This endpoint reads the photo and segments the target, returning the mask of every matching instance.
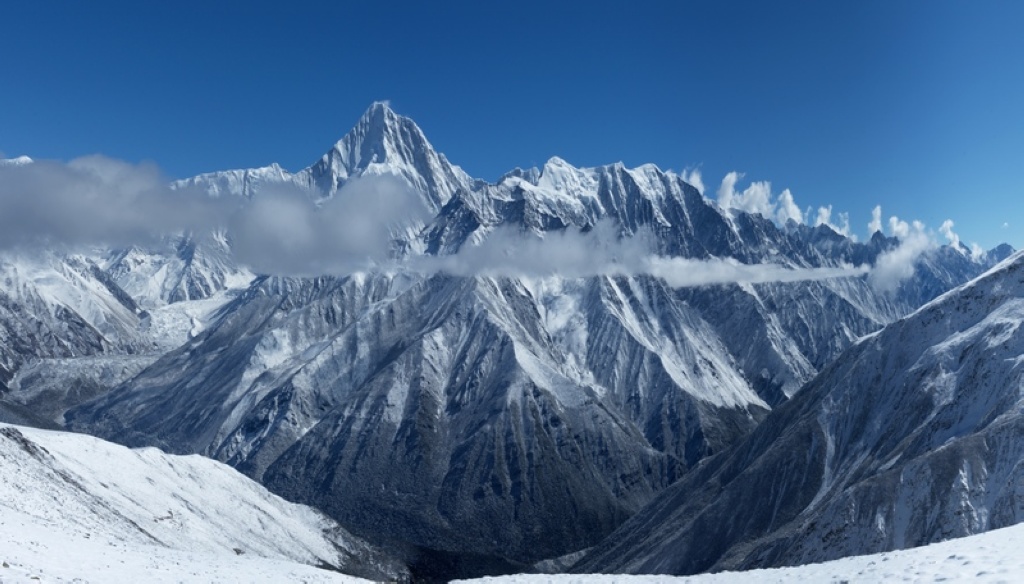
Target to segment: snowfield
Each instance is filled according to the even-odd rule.
[[[227,466],[199,456],[172,456],[152,448],[133,450],[84,435],[40,430],[0,424],[0,562],[0,582],[325,582],[351,582],[360,580],[315,566],[352,571],[372,577],[401,577],[403,572],[325,516],[311,508],[286,502]]]
[[[608,584],[612,583],[631,584],[668,583],[685,584],[744,584],[821,583],[938,582],[1011,583],[1024,581],[1024,531],[1024,523],[1010,527],[913,549],[847,558],[822,563],[794,567],[708,574],[681,577],[650,575],[646,576],[604,575],[519,575],[485,578],[468,581],[483,584]]]
[[[0,569],[0,582],[5,584],[74,583],[223,583],[352,583],[369,581],[285,560],[207,552],[189,552],[152,545],[126,544],[84,538],[80,536],[61,533],[59,527],[39,524],[34,517],[18,513],[11,514],[4,510],[0,535],[4,565]]]

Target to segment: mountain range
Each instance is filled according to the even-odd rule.
[[[868,480],[931,453],[962,434],[937,432],[931,424],[963,422],[926,399],[897,398],[912,363],[962,327],[947,292],[980,276],[990,283],[1020,260],[1007,245],[978,257],[962,247],[932,246],[915,261],[912,275],[892,290],[879,289],[866,274],[795,281],[747,281],[675,288],[663,277],[626,271],[591,273],[570,262],[543,273],[388,268],[313,276],[260,274],[238,260],[233,232],[175,234],[148,246],[4,258],[0,310],[0,405],[130,446],[157,446],[171,453],[198,453],[228,464],[287,499],[317,507],[351,531],[401,557],[416,574],[441,577],[523,569],[536,562],[593,547],[576,569],[693,572],[719,568],[817,561],[863,550],[892,549],[986,529],[989,521],[908,531],[897,511],[880,515],[885,526],[869,544],[865,533],[840,533],[846,543],[811,546],[798,534],[832,533],[843,516],[862,518],[860,497],[881,497],[892,490]],[[427,213],[389,228],[391,257],[459,260],[510,232],[525,242],[579,233],[591,243],[643,241],[657,257],[745,266],[775,266],[792,272],[874,265],[904,243],[879,232],[861,243],[825,225],[810,226],[722,208],[679,175],[653,166],[577,168],[555,157],[539,169],[513,170],[495,183],[474,179],[436,152],[414,122],[378,102],[319,161],[293,174],[277,166],[204,174],[174,185],[256,203],[280,188],[297,189],[319,206],[346,195],[345,187],[372,177],[393,176],[413,192]],[[872,440],[859,435],[876,420],[876,408],[908,428],[904,434],[883,427]],[[753,511],[750,485],[761,485],[776,497]],[[864,362],[867,354],[890,359],[902,342],[917,352],[890,362]],[[938,497],[936,484],[924,483],[906,497]],[[929,310],[947,337],[917,324]],[[812,468],[779,474],[804,458]],[[950,369],[934,361],[930,376]],[[950,380],[940,393],[958,395]],[[708,523],[722,531],[703,538]]]

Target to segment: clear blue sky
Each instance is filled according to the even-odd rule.
[[[6,2],[0,12],[0,153],[64,160],[96,152],[130,161],[155,160],[171,177],[278,162],[293,171],[312,163],[351,127],[372,100],[389,99],[395,110],[416,120],[437,148],[472,175],[492,181],[512,167],[539,165],[555,154],[580,167],[622,161],[631,166],[649,162],[674,170],[699,166],[711,197],[725,172],[739,170],[750,180],[771,180],[775,193],[790,187],[800,207],[827,205],[849,213],[855,233],[864,238],[872,206],[882,204],[884,214],[925,221],[932,229],[952,217],[962,238],[989,247],[1003,241],[1024,247],[1024,1],[690,2],[412,2],[128,2]]]

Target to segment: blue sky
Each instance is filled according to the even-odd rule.
[[[395,110],[416,120],[436,147],[472,175],[492,181],[512,167],[539,165],[555,154],[580,167],[622,161],[631,166],[649,162],[674,170],[699,167],[712,197],[727,171],[745,172],[739,190],[750,181],[770,180],[775,194],[789,187],[801,208],[832,205],[835,213],[848,212],[853,232],[865,238],[872,207],[881,203],[884,218],[920,219],[934,229],[950,218],[962,239],[990,247],[1002,241],[1024,246],[1024,55],[1024,3],[1007,1],[707,2],[445,2],[342,3],[338,2],[54,2],[42,0],[5,5],[0,20],[0,153],[65,160],[95,152],[130,161],[153,160],[171,177],[278,162],[293,171],[312,163],[352,126],[372,100],[389,99]]]

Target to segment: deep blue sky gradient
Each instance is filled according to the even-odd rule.
[[[436,147],[472,175],[492,181],[514,166],[539,166],[555,154],[580,167],[622,161],[631,166],[652,162],[667,169],[701,168],[711,198],[726,171],[739,170],[750,180],[771,180],[775,194],[788,186],[801,207],[828,205],[849,213],[854,232],[865,238],[872,206],[882,204],[884,215],[923,220],[933,229],[950,217],[963,239],[990,247],[1002,241],[1024,245],[1024,1],[695,2],[411,2],[59,2],[41,0],[0,6],[0,153],[66,160],[95,152],[131,161],[154,160],[171,177],[277,162],[294,171],[310,164],[340,138],[373,100],[388,99],[395,110],[416,120]]]

